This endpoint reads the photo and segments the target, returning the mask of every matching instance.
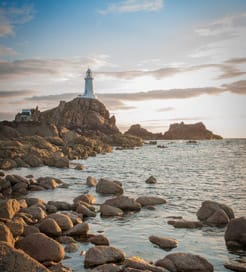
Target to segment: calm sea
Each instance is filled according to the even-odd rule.
[[[103,203],[107,197],[100,196],[95,192],[95,188],[88,188],[85,184],[87,176],[91,175],[97,178],[107,178],[121,181],[126,195],[136,198],[143,195],[160,196],[167,200],[167,204],[156,206],[156,210],[151,211],[143,208],[140,212],[129,214],[120,218],[102,219],[99,214],[94,218],[88,220],[91,234],[101,230],[109,238],[111,245],[119,248],[125,252],[126,256],[139,256],[149,261],[155,261],[170,253],[177,252],[183,252],[199,254],[204,257],[215,266],[215,271],[229,271],[222,266],[224,262],[246,260],[246,251],[229,252],[226,248],[224,241],[224,228],[205,227],[201,229],[176,229],[166,223],[170,216],[181,216],[185,219],[196,220],[196,212],[204,200],[211,200],[227,204],[234,210],[236,217],[246,216],[246,139],[238,140],[226,139],[219,141],[200,141],[196,144],[188,144],[184,141],[159,141],[158,144],[165,144],[168,148],[162,149],[152,145],[147,145],[134,150],[113,151],[112,153],[78,161],[86,166],[86,170],[82,171],[71,169],[59,169],[47,167],[32,169],[16,169],[8,172],[23,175],[32,174],[36,177],[45,176],[53,176],[62,179],[71,186],[67,189],[57,189],[52,191],[38,192],[28,195],[39,197],[46,201],[51,200],[58,200],[71,202],[74,197],[83,193],[89,193],[96,196],[98,204]],[[178,247],[168,252],[156,247],[147,240],[150,235],[166,236],[177,239],[179,243]],[[93,245],[82,243],[78,252],[66,255],[71,257],[62,262],[76,271],[86,271],[83,267],[83,257],[79,254]],[[151,175],[156,176],[158,183],[150,186],[144,182]]]

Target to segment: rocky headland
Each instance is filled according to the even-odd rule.
[[[71,101],[67,102],[61,101],[59,105],[53,109],[42,112],[35,111],[35,121],[16,121],[10,122],[4,121],[0,123],[0,169],[10,169],[16,167],[35,167],[45,165],[57,167],[69,167],[69,160],[78,159],[84,159],[90,156],[94,156],[99,153],[111,152],[113,145],[127,147],[142,146],[142,139],[129,135],[123,135],[116,126],[116,121],[114,116],[110,116],[109,112],[104,105],[98,99],[87,99],[78,97]]]
[[[130,135],[134,136],[139,137],[145,140],[203,140],[222,139],[222,137],[218,135],[213,134],[213,132],[209,131],[206,127],[202,122],[200,122],[193,124],[186,124],[183,122],[179,123],[175,123],[169,126],[169,130],[164,133],[165,134],[159,133],[153,133],[141,127],[141,125],[137,124],[132,125],[125,133],[125,135]]]

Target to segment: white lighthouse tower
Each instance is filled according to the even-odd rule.
[[[87,72],[86,73],[85,82],[85,86],[84,95],[83,93],[82,98],[84,98],[95,99],[96,97],[94,93],[93,86],[93,82],[92,71],[88,68]]]

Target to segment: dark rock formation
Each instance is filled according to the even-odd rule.
[[[163,134],[159,133],[152,133],[145,129],[140,126],[142,125],[137,124],[133,124],[125,133],[125,135],[130,135],[134,136],[139,137],[145,140],[151,140],[155,139],[155,140],[159,139],[163,139]]]
[[[96,156],[97,153],[104,153],[113,151],[111,145],[117,145],[127,147],[139,146],[142,145],[142,140],[132,136],[126,136],[122,135],[116,125],[116,121],[114,116],[110,117],[109,111],[106,108],[99,100],[95,99],[76,98],[68,102],[62,102],[55,108],[43,112],[39,112],[34,121],[26,121],[0,122],[0,169],[10,169],[16,167],[36,167],[46,165],[63,168],[69,166],[69,160],[78,159],[85,159],[89,156]]]
[[[168,131],[166,132],[165,133],[163,138],[165,139],[174,140],[178,139],[191,140],[205,140],[218,139],[222,139],[222,137],[214,134],[210,131],[206,129],[205,125],[201,122],[200,122],[193,124],[185,124],[183,122],[179,123],[171,124]]]

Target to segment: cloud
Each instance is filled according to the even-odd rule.
[[[32,90],[10,90],[8,91],[0,91],[0,97],[1,99],[6,98],[6,99],[16,97],[14,98],[29,96],[27,95],[31,95],[36,92]]]
[[[15,114],[12,112],[0,112],[0,120],[9,120],[9,121],[14,119]]]
[[[111,3],[103,10],[99,10],[98,13],[104,15],[106,15],[112,13],[131,13],[143,11],[152,12],[157,11],[163,8],[164,4],[164,0],[125,0],[117,3]]]
[[[233,58],[225,61],[225,63],[234,64],[241,64],[246,63],[246,58],[244,57],[240,58]]]
[[[11,25],[5,24],[0,24],[0,37],[6,36],[9,35],[13,35],[14,33]]]
[[[0,46],[0,57],[5,56],[9,56],[18,55],[18,54],[14,49],[7,47]]]
[[[236,35],[237,35],[237,29],[246,26],[246,13],[240,13],[242,14],[237,14],[221,18],[210,23],[200,27],[195,30],[196,33],[201,36],[216,36],[223,35],[223,36],[227,35],[232,37]]]
[[[172,107],[167,107],[163,108],[160,108],[155,111],[159,112],[163,112],[172,111],[176,108]]]
[[[28,4],[30,5],[24,5],[20,7],[14,6],[15,5],[7,6],[0,6],[0,37],[1,37],[14,34],[14,27],[15,25],[24,24],[32,20],[34,16],[34,10],[33,5]]]
[[[242,81],[238,81],[227,84],[221,85],[227,90],[233,93],[242,95],[246,95],[246,80],[240,80]]]

